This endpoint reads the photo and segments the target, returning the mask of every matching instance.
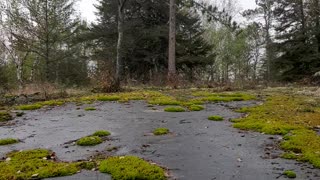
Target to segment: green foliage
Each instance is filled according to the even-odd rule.
[[[256,98],[255,96],[247,94],[241,93],[214,93],[206,91],[196,91],[198,92],[193,92],[192,95],[198,97],[203,97],[197,100],[203,101],[216,102],[222,102],[239,101],[243,101],[252,100]]]
[[[82,146],[94,146],[102,143],[103,141],[100,137],[96,136],[86,136],[88,137],[84,137],[80,139],[76,142],[77,145]]]
[[[107,131],[103,130],[98,130],[100,131],[96,131],[93,135],[94,136],[102,137],[111,135],[111,133]]]
[[[153,133],[153,134],[157,136],[161,135],[165,135],[169,133],[169,129],[165,128],[158,128],[154,130]]]
[[[283,174],[289,178],[296,178],[296,173],[293,171],[287,170],[286,172],[285,170]]]
[[[95,111],[97,109],[93,107],[88,107],[84,109],[86,110],[84,111]]]
[[[98,96],[97,99],[99,101],[116,101],[120,100],[120,97],[118,96]]]
[[[6,138],[8,139],[0,139],[0,146],[3,145],[7,145],[14,144],[19,142],[19,140],[11,138]]]
[[[6,112],[1,112],[0,110],[0,122],[3,122],[7,121],[12,120],[12,115],[11,117],[10,113]]]
[[[208,120],[215,121],[222,121],[225,119],[223,117],[219,116],[210,116],[209,115]]]
[[[183,107],[175,106],[171,106],[173,107],[168,107],[164,109],[164,111],[169,112],[185,112],[185,109]]]
[[[204,107],[200,105],[192,105],[187,108],[191,111],[199,111],[204,110]]]
[[[310,104],[304,103],[310,99],[306,97],[278,95],[273,95],[266,100],[265,104],[255,107],[245,109],[249,114],[247,117],[238,119],[235,122],[234,127],[247,130],[253,130],[269,134],[276,134],[285,135],[284,140],[281,144],[281,148],[289,152],[282,155],[284,158],[295,159],[302,161],[308,161],[316,167],[320,168],[320,155],[316,152],[320,152],[320,136],[309,128],[312,127],[320,126],[318,119],[320,119],[320,110],[315,107],[314,112],[306,111],[300,111]]]
[[[46,101],[37,103],[43,106],[60,106],[65,104],[65,102],[64,101],[60,101],[53,100],[49,101]]]
[[[31,104],[29,105],[21,105],[17,107],[17,109],[22,110],[35,110],[40,109],[44,106],[40,104]]]
[[[13,152],[8,154],[7,157],[11,159],[8,162],[0,161],[0,180],[16,179],[27,180],[32,179],[33,175],[38,175],[33,178],[41,179],[45,178],[54,177],[67,176],[75,174],[81,169],[74,163],[55,162],[51,160],[47,160],[46,157],[50,156],[50,152],[46,150],[39,149],[37,150],[30,150],[18,152]]]
[[[154,180],[163,180],[167,179],[165,175],[165,173],[163,169],[155,165],[152,165],[144,160],[134,156],[123,156],[121,157],[111,157],[106,160],[102,161],[99,168],[100,172],[104,173],[108,173],[111,174],[113,179],[116,180],[131,180],[135,179]]]

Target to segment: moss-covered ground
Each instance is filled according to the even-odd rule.
[[[208,120],[215,121],[222,121],[225,119],[223,117],[219,116],[210,116],[209,115]]]
[[[165,175],[165,171],[161,168],[155,165],[153,165],[149,163],[138,157],[132,156],[122,156],[120,157],[111,157],[101,162],[99,168],[100,172],[104,173],[108,173],[111,174],[112,178],[115,180],[132,180],[136,179],[151,180],[163,180],[167,179]]]
[[[0,139],[0,146],[14,144],[19,142],[19,140],[11,138],[7,138],[5,139]]]
[[[287,151],[282,157],[290,159],[296,159],[300,161],[305,161],[310,163],[320,169],[320,137],[314,129],[320,127],[320,112],[319,99],[307,96],[288,95],[278,94],[271,94],[266,100],[264,104],[256,107],[239,109],[239,112],[243,112],[250,113],[246,117],[234,120],[234,127],[246,130],[252,130],[268,134],[276,135],[274,134],[284,135],[284,140],[281,144],[281,148]]]
[[[0,122],[3,122],[12,120],[12,117],[9,112],[3,111],[2,113],[0,110]]]

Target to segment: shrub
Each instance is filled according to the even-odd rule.
[[[151,165],[151,164],[138,157],[132,156],[125,156],[121,157],[111,157],[101,162],[99,169],[101,173],[107,173],[111,174],[112,178],[115,180],[131,180],[135,179],[154,180],[163,180],[167,179],[165,175],[165,173],[163,169],[155,165]]]
[[[169,133],[169,129],[165,128],[158,128],[154,130],[153,133],[153,134],[158,136],[159,135],[165,135]]]

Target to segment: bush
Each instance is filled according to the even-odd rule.
[[[101,144],[103,141],[100,137],[96,136],[87,136],[89,137],[84,137],[80,139],[76,142],[77,145],[82,146],[94,146],[98,144]]]
[[[151,165],[151,164],[138,157],[132,156],[125,156],[121,157],[111,157],[106,160],[102,161],[99,168],[100,172],[104,173],[108,173],[111,174],[112,178],[115,180],[132,180],[136,179],[151,180],[163,180],[167,179],[165,175],[165,173],[163,169],[155,165]]]

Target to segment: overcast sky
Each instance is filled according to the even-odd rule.
[[[79,4],[77,9],[79,8],[80,13],[81,13],[83,18],[91,22],[95,20],[95,16],[94,11],[95,13],[95,7],[92,5],[98,1],[96,0],[80,0],[80,4]],[[238,0],[238,1],[241,5],[243,10],[247,9],[251,9],[255,7],[255,0]]]

